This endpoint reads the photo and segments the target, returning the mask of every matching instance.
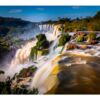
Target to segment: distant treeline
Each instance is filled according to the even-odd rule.
[[[40,22],[43,24],[63,24],[64,26],[65,31],[100,31],[100,11],[99,11],[96,13],[97,14],[92,17],[80,18],[73,19],[67,18],[58,18],[58,20],[56,21],[48,20],[50,21]]]
[[[64,25],[65,32],[66,31],[100,31],[100,11],[98,11],[93,17],[79,18],[74,19],[66,18],[60,18],[59,16],[58,20],[51,20],[39,22],[32,22],[23,20],[19,18],[5,17],[0,17],[0,36],[5,36],[9,33],[11,33],[17,29],[18,30],[20,28],[26,27],[28,25],[33,25],[34,27],[34,24],[38,24],[36,25],[41,24],[60,24]]]

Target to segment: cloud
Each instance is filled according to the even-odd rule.
[[[40,11],[44,11],[45,9],[41,7],[37,8],[36,9]]]
[[[81,7],[77,6],[73,6],[72,9],[79,9]]]
[[[9,13],[21,13],[22,11],[22,9],[12,9],[7,12]]]

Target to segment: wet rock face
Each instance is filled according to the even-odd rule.
[[[30,83],[32,78],[34,74],[37,69],[36,67],[32,66],[28,67],[30,68],[25,68],[20,71],[18,75],[16,73],[14,79],[12,81],[11,88],[19,87],[24,86],[30,85],[28,84]]]
[[[69,43],[66,48],[68,50],[76,49],[77,47],[77,45],[72,43]]]

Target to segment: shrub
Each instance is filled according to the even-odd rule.
[[[48,49],[44,49],[42,50],[38,50],[38,54],[41,55],[46,55],[50,52],[49,51]]]
[[[0,37],[0,52],[5,52],[9,51],[10,46],[6,40],[4,38]]]
[[[0,94],[38,94],[38,89],[33,88],[32,90],[28,90],[25,86],[21,86],[20,88],[16,87],[12,89],[11,88],[11,80],[4,82],[0,82]]]
[[[23,78],[32,76],[36,70],[37,68],[33,66],[31,66],[27,68],[23,68],[17,76],[17,78],[23,77]]]
[[[37,58],[38,50],[48,49],[47,48],[49,47],[49,43],[46,38],[45,34],[40,34],[36,36],[37,40],[38,40],[35,47],[32,48],[31,51],[30,55],[31,59],[36,59]]]
[[[93,33],[89,33],[87,36],[87,43],[90,44],[94,44],[98,43],[96,36],[96,33],[92,32]]]
[[[89,33],[87,37],[87,41],[89,42],[96,39],[96,33],[92,32],[93,33]]]
[[[26,85],[22,85],[18,86],[20,85],[14,87],[14,88],[11,87],[13,80],[16,78],[20,78],[26,76],[26,78],[28,74],[26,73],[34,73],[36,71],[36,67],[30,66],[29,68],[25,68],[20,71],[19,76],[14,75],[12,78],[8,77],[6,79],[4,82],[0,82],[0,94],[38,94],[38,89],[33,88],[32,90],[27,89],[27,86]],[[16,84],[18,84],[17,82]],[[14,78],[14,77],[15,77],[15,78]]]
[[[37,47],[37,49],[44,49],[49,47],[49,43],[46,38],[45,34],[40,34],[36,36],[36,37],[38,41],[36,45]]]
[[[68,42],[70,40],[71,36],[67,33],[68,34],[62,34],[59,40],[59,42],[58,46],[64,46],[66,42]]]
[[[49,42],[46,40],[41,40],[43,41],[38,41],[36,45],[37,47],[37,49],[45,49],[49,47]]]
[[[11,94],[11,90],[10,85],[11,87],[11,81],[9,77],[6,78],[8,79],[4,82],[0,82],[0,94]]]
[[[38,89],[35,89],[35,88],[31,90],[29,90],[24,87],[18,88],[18,87],[11,90],[13,92],[10,94],[38,94]]]
[[[39,40],[38,41],[46,40],[46,38],[45,34],[40,34],[35,37]]]
[[[83,42],[84,40],[84,36],[82,35],[78,35],[76,39],[77,42]]]

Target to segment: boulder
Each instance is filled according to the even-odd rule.
[[[73,43],[69,43],[66,48],[68,50],[76,49],[77,47],[77,45]]]

